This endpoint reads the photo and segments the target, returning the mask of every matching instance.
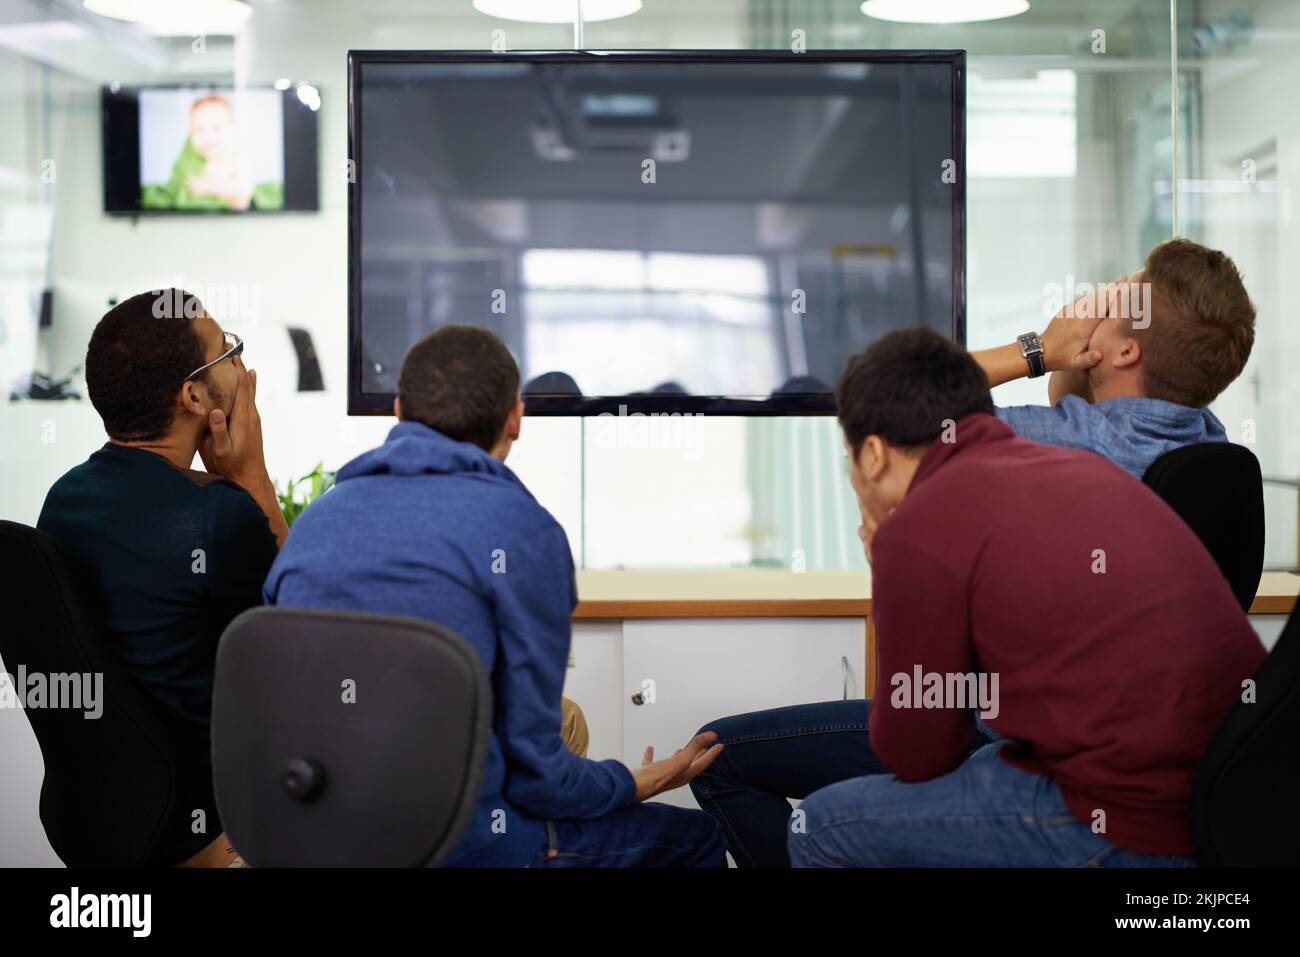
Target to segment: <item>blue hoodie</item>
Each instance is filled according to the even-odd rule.
[[[572,755],[562,742],[560,704],[571,639],[571,615],[577,599],[571,552],[564,531],[505,464],[470,443],[457,442],[422,424],[404,421],[393,428],[384,444],[352,460],[339,471],[336,486],[298,517],[264,584],[267,604],[412,615],[437,622],[457,631],[478,651],[491,678],[494,696],[493,735],[475,817],[450,863],[461,866],[522,866],[546,846],[545,820],[565,818],[594,818],[635,802],[635,783],[629,770],[618,761],[592,761]]]

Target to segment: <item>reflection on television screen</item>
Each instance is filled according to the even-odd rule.
[[[892,329],[923,323],[962,337],[960,54],[916,63],[893,57],[825,62],[794,55],[755,62],[684,53],[669,62],[603,57],[484,56],[485,62],[460,62],[465,56],[354,54],[354,157],[358,161],[352,256],[359,309],[352,315],[355,374],[349,410],[384,409],[391,403],[401,358],[414,340],[444,323],[473,323],[497,330],[519,359],[526,396],[550,397],[542,411],[595,410],[601,397],[651,396],[657,398],[726,397],[739,402],[798,396],[820,396],[822,412],[846,359]]]

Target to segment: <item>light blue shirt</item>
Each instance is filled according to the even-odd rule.
[[[1092,451],[1112,461],[1140,480],[1153,462],[1166,452],[1190,444],[1228,441],[1225,428],[1215,415],[1205,408],[1193,408],[1149,397],[1121,397],[1091,404],[1077,396],[1068,395],[1053,406],[1016,406],[996,409],[997,415],[1021,437],[1047,444]]]

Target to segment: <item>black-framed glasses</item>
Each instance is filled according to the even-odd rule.
[[[241,337],[232,332],[225,331],[222,336],[228,348],[217,358],[195,370],[184,378],[182,382],[189,381],[209,369],[224,361],[231,359],[242,354],[244,343]]]

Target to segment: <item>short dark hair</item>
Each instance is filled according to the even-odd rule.
[[[446,325],[426,335],[410,348],[403,361],[399,375],[398,390],[402,418],[422,423],[452,439],[473,443],[487,452],[494,447],[519,396],[520,376],[517,364],[503,341],[487,328],[464,325]]]
[[[92,333],[85,361],[85,376],[91,401],[111,438],[134,441],[149,441],[165,435],[173,420],[176,395],[186,376],[205,363],[205,346],[192,321],[206,312],[197,297],[177,288],[140,293],[114,306],[100,320]]]
[[[1142,347],[1141,384],[1146,396],[1196,408],[1207,406],[1241,373],[1253,349],[1256,313],[1236,265],[1226,254],[1185,239],[1172,239],[1153,247],[1144,263],[1142,279],[1150,284],[1151,295],[1149,324],[1143,329],[1132,328]]]
[[[908,449],[927,445],[943,432],[945,420],[956,420],[975,412],[993,413],[994,409],[986,374],[966,350],[932,329],[922,327],[893,331],[850,360],[836,387],[837,415],[855,458],[867,436],[877,435],[891,445]]]

